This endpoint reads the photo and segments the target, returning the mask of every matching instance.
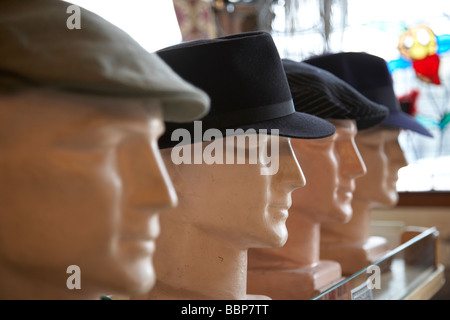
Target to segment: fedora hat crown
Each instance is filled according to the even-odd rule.
[[[272,38],[268,32],[249,32],[219,38],[186,42],[160,50],[156,53],[184,79],[208,93],[211,100],[211,110],[202,120],[203,130],[214,128],[224,131],[228,129],[279,129],[279,135],[297,138],[316,138],[328,136],[334,133],[334,126],[316,117],[296,112],[287,80],[278,51]],[[175,142],[171,141],[171,132],[179,128],[184,128],[193,133],[193,123],[183,126],[166,123],[166,133],[160,138],[160,147],[164,148],[175,146]]]

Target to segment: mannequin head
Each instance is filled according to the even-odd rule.
[[[355,200],[368,203],[370,207],[385,207],[394,206],[398,200],[398,194],[396,190],[396,184],[398,177],[398,170],[407,165],[403,152],[398,142],[398,136],[401,129],[397,128],[384,126],[380,125],[358,133],[356,137],[356,142],[362,156],[367,167],[367,175],[356,180]]]
[[[101,294],[128,294],[146,292],[154,284],[155,278],[151,259],[154,249],[154,242],[159,233],[158,213],[176,203],[177,199],[159,153],[157,141],[164,129],[161,109],[158,100],[109,98],[40,90],[0,96],[0,181],[0,202],[2,206],[0,217],[0,277],[15,276],[27,279],[22,282],[33,287],[33,281],[45,280],[45,284],[38,288],[41,294],[52,292],[62,297],[71,293],[66,287],[66,268],[71,265],[79,265],[81,272],[81,293],[85,299],[89,295],[96,299]]]
[[[232,141],[237,137],[230,136],[223,138],[224,156],[228,159],[234,158],[234,164],[227,163],[221,164],[187,164],[175,165],[171,160],[171,149],[162,149],[162,155],[179,196],[179,206],[166,215],[165,219],[194,226],[204,233],[243,249],[251,247],[278,247],[283,245],[287,239],[287,231],[285,223],[288,216],[288,210],[291,204],[291,192],[295,189],[303,186],[305,182],[302,172],[292,150],[289,138],[258,134],[254,144],[249,142],[252,136],[246,141],[245,150],[243,146],[238,146]],[[279,144],[279,171],[273,175],[262,175],[260,170],[268,165],[264,155],[275,151],[274,144]],[[257,151],[256,163],[252,163],[250,156],[253,151]],[[203,151],[212,142],[200,142]],[[245,160],[238,158],[243,156],[237,151],[245,151]],[[234,144],[234,148],[228,147]]]
[[[292,145],[305,173],[308,182],[305,187],[292,193],[293,203],[291,213],[300,213],[308,215],[315,221],[319,223],[345,223],[351,218],[352,212],[351,203],[355,186],[355,179],[365,174],[366,168],[360,156],[354,140],[357,132],[356,121],[347,119],[328,119],[336,128],[336,133],[331,137],[315,140],[302,140],[298,139],[292,140]]]

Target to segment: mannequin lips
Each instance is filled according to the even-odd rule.
[[[153,254],[155,251],[155,241],[151,240],[147,240],[149,241],[143,241],[139,244],[141,244],[143,249],[150,254]]]
[[[290,192],[287,196],[286,194],[284,201],[272,202],[269,205],[270,208],[285,210],[289,210],[290,206],[291,208],[292,202],[291,194]]]
[[[396,192],[397,188],[397,179],[392,179],[386,182],[386,192]]]
[[[355,185],[354,181],[352,181],[345,185],[343,185],[338,187],[337,194],[344,197],[347,200],[351,201],[353,197],[353,193],[355,189]]]
[[[271,206],[270,205],[268,209],[269,214],[273,220],[273,221],[277,221],[282,223],[286,223],[285,222],[289,216],[289,214],[288,209],[279,207],[275,208]]]
[[[354,189],[352,188],[338,188],[338,193],[343,194],[353,194]]]
[[[271,212],[276,213],[286,220],[289,214],[288,211],[292,205],[292,201],[290,193],[289,194],[284,200],[286,201],[280,201],[272,203],[269,204],[268,208],[273,210],[271,210]]]
[[[394,184],[396,184],[398,180],[398,173],[396,172],[392,174],[389,178],[388,180],[387,178],[388,181]],[[397,172],[399,170],[398,168]]]
[[[136,219],[127,224],[127,228],[123,232],[121,237],[121,241],[126,242],[133,243],[131,242],[142,244],[146,251],[153,253],[155,248],[155,242],[159,235],[160,231],[159,220],[159,216],[156,214],[152,214],[149,219],[148,216],[144,221],[135,217]]]
[[[156,238],[143,236],[127,236],[126,238],[122,237],[122,242],[132,246],[133,248],[137,247],[139,252],[143,252],[145,254],[152,255],[155,251],[155,242]]]
[[[127,234],[126,236],[122,236],[121,239],[123,241],[136,241],[141,242],[156,241],[159,235],[150,234],[147,232],[141,232],[143,233]]]

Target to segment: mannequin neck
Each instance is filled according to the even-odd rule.
[[[376,205],[372,202],[361,199],[354,197],[352,201],[352,206],[353,214],[360,215],[370,215],[370,214],[372,210]]]
[[[162,233],[158,239],[154,262],[158,280],[146,299],[227,299],[234,300],[247,298],[246,291],[247,283],[247,249],[239,248],[223,239],[206,232],[194,225],[170,220],[170,225],[161,217],[161,227]]]
[[[347,223],[343,224],[321,224],[321,242],[324,244],[347,243],[347,242],[354,243],[365,243],[370,236],[370,223],[372,206],[370,202],[356,198],[354,198],[352,202],[352,208],[353,212],[351,220]]]
[[[262,268],[275,269],[290,269],[307,267],[311,267],[319,262],[320,248],[320,224],[316,221],[310,218],[310,216],[303,213],[290,211],[290,215],[286,222],[288,233],[288,239],[284,246],[276,249],[249,249],[249,269],[258,269]]]
[[[363,243],[369,239],[370,235],[370,231],[371,215],[372,209],[375,205],[373,203],[355,198],[352,203],[353,214],[352,218],[349,222],[347,232],[348,232],[348,236],[353,238],[353,241]]]

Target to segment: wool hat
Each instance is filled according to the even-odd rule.
[[[347,83],[327,71],[303,62],[298,62],[286,59],[282,59],[282,63],[286,73],[296,110],[302,112],[312,114],[325,119],[329,118],[334,119],[355,119],[359,131],[373,126],[379,123],[386,118],[389,112],[387,108],[366,98]]]
[[[296,112],[294,107],[290,90],[278,51],[270,34],[266,32],[249,32],[219,38],[186,42],[157,51],[158,55],[176,72],[187,81],[207,92],[211,100],[211,109],[208,115],[202,119],[202,130],[213,128],[220,130],[226,136],[226,129],[267,129],[269,134],[271,129],[279,129],[279,136],[310,139],[327,137],[335,132],[334,126],[322,119],[308,114]],[[160,148],[172,147],[179,144],[171,139],[171,134],[175,129],[183,128],[189,131],[193,137],[194,123],[183,125],[176,125],[166,122],[166,133],[159,139]]]
[[[386,119],[381,122],[381,125],[397,127],[410,130],[426,136],[432,137],[432,134],[415,119],[401,110],[401,106],[396,96],[394,91],[392,78],[385,60],[379,57],[365,53],[355,52],[340,52],[342,53],[327,54],[320,56],[312,57],[303,61],[305,62],[328,71],[345,81],[370,100],[385,106],[389,109],[389,114]]]
[[[161,101],[165,120],[177,122],[191,121],[205,115],[209,108],[209,98],[206,93],[183,80],[154,53],[148,52],[125,32],[94,13],[77,6],[80,10],[81,29],[70,29],[66,24],[71,14],[67,12],[71,3],[58,0],[0,0],[0,92],[8,92],[20,90],[29,87],[49,87],[55,89],[89,94],[125,97],[157,98]]]

